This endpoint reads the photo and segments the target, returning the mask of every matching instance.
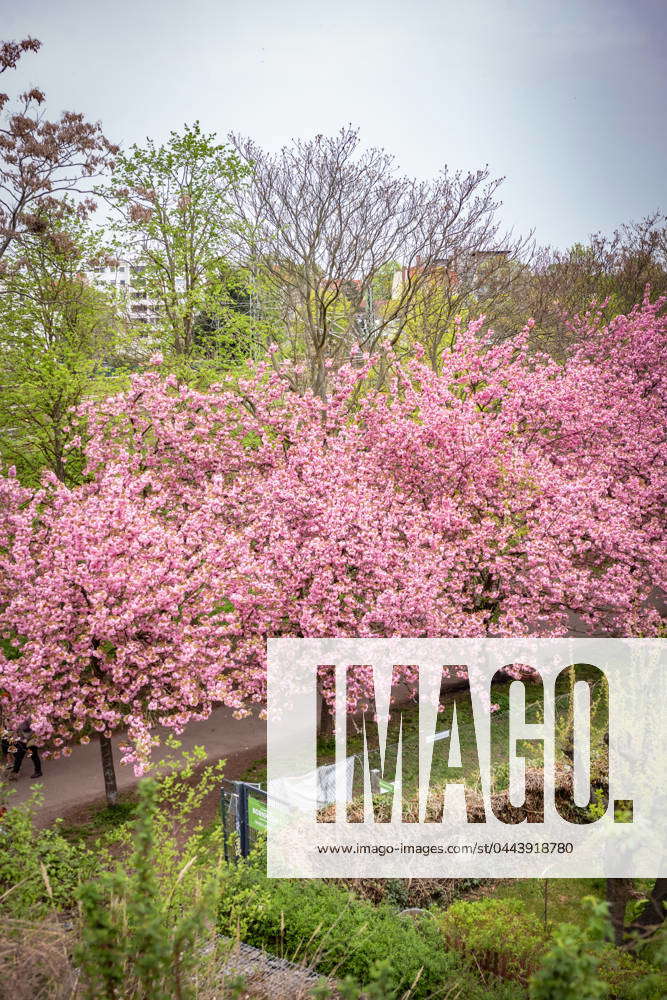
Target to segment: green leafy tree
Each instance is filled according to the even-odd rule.
[[[155,303],[157,329],[156,334],[167,356],[180,362],[219,356],[224,363],[233,341],[233,355],[248,335],[249,322],[238,301],[246,292],[247,276],[229,263],[238,226],[232,203],[232,193],[251,171],[232,150],[216,142],[214,134],[205,134],[197,121],[180,133],[172,131],[166,144],[158,145],[149,139],[144,147],[133,145],[129,153],[117,157],[114,175],[104,194],[114,210],[113,228],[123,253],[129,255],[135,267],[135,284]]]
[[[219,297],[213,299],[213,309],[208,305],[195,319],[193,354],[197,361],[200,375],[208,362],[215,368],[225,367],[235,368],[242,365],[249,359],[256,359],[263,354],[266,341],[267,316],[259,295],[257,283],[248,268],[221,260],[218,266],[217,283]]]
[[[464,302],[459,302],[452,296],[451,281],[448,275],[436,272],[430,282],[424,284],[414,299],[410,313],[406,320],[403,339],[404,344],[410,351],[417,343],[423,347],[426,359],[434,371],[439,371],[442,352],[452,347],[455,339],[457,321],[465,323],[471,318]]]
[[[72,207],[68,202],[35,215],[31,231],[7,252],[1,264],[0,285],[0,422],[2,460],[15,465],[23,480],[37,482],[45,468],[50,470],[63,482],[75,482],[80,477],[82,457],[76,445],[79,431],[71,411],[86,397],[107,392],[118,381],[125,348],[123,321],[112,299],[86,279],[85,269],[103,258],[104,247],[100,237]]]

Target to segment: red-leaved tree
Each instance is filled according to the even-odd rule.
[[[0,262],[12,244],[26,232],[43,232],[56,208],[66,212],[68,206],[58,196],[75,193],[85,195],[78,203],[78,211],[84,214],[95,206],[86,196],[90,191],[91,181],[108,167],[118,147],[110,143],[102,132],[100,124],[88,122],[81,113],[66,111],[56,120],[48,119],[43,109],[45,95],[39,88],[33,87],[17,96],[13,103],[7,93],[0,93],[0,236]],[[28,52],[37,52],[42,45],[37,39],[28,38],[18,42],[0,42],[0,74],[15,68],[23,55]]]

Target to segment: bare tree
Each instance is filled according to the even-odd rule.
[[[614,269],[615,291],[621,311],[625,312],[641,301],[648,284],[655,295],[667,294],[667,216],[657,210],[638,221],[625,224],[615,231],[608,243]],[[598,236],[593,239],[603,240]]]
[[[566,250],[543,248],[535,256],[530,274],[525,274],[513,290],[513,299],[525,318],[531,317],[535,320],[534,339],[537,346],[560,358],[565,356],[572,342],[573,334],[569,325],[570,318],[594,308],[605,323],[617,315],[628,312],[642,300],[649,286],[653,297],[667,294],[667,217],[657,210],[639,221],[624,224],[610,236],[599,233],[593,234],[585,244],[576,244]]]
[[[57,121],[48,120],[42,108],[46,96],[37,87],[18,95],[13,106],[7,93],[0,93],[0,240],[0,260],[14,241],[26,232],[35,232],[52,210],[57,196],[66,192],[85,194],[90,191],[90,180],[106,169],[117,150],[104,136],[98,123],[88,123],[80,113],[64,112]],[[0,43],[0,74],[15,67],[24,53],[38,51],[42,43],[28,37],[22,41]],[[79,201],[77,208],[79,215],[95,206],[88,199]]]
[[[406,350],[410,350],[413,341],[419,342],[425,350],[425,358],[435,371],[439,370],[443,352],[454,344],[458,322],[464,322],[484,316],[485,327],[492,330],[498,341],[515,333],[522,325],[521,314],[513,293],[528,271],[533,252],[532,234],[525,238],[515,238],[505,233],[502,249],[489,250],[475,249],[456,256],[445,266],[435,267],[411,302],[404,326],[403,342]]]
[[[358,131],[347,126],[331,137],[320,135],[311,141],[296,140],[276,154],[266,153],[251,140],[235,135],[229,137],[240,156],[253,168],[253,180],[246,190],[238,192],[237,206],[243,223],[239,250],[251,263],[261,289],[281,321],[277,342],[281,353],[306,360],[306,382],[318,395],[326,395],[327,370],[358,352],[374,353],[384,344],[396,346],[420,294],[430,287],[435,273],[456,274],[458,264],[480,250],[512,250],[507,236],[501,236],[495,217],[496,195],[501,179],[491,179],[487,168],[466,174],[445,169],[432,181],[420,181],[398,173],[393,156],[378,148],[361,149]],[[402,261],[402,270],[389,298],[378,301],[374,294],[391,261]]]

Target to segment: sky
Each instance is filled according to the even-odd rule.
[[[564,247],[660,208],[666,212],[667,0],[336,0],[112,0],[0,0],[0,38],[17,39],[29,34],[43,41],[40,53],[25,55],[18,70],[4,75],[2,88],[12,93],[34,83],[46,92],[48,111],[77,110],[102,123],[108,137],[124,146],[150,138],[161,140],[195,119],[222,138],[230,131],[245,133],[267,148],[277,149],[291,138],[333,132],[347,122],[359,127],[364,144],[385,146],[405,172],[427,179],[445,166],[466,171],[488,165],[493,177],[503,176],[501,221],[523,235],[533,230],[538,243]]]

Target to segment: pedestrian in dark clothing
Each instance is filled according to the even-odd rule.
[[[6,691],[0,691],[0,746],[2,763],[7,769],[11,769],[12,764],[10,760],[8,763],[8,757],[12,743],[10,739],[10,733],[6,729],[4,723],[4,704],[8,697]]]
[[[42,776],[41,762],[37,746],[31,743],[32,734],[31,727],[31,719],[25,719],[21,724],[18,731],[18,738],[15,745],[13,766],[8,780],[13,781],[17,780],[23,760],[27,751],[29,750],[33,764],[34,771],[30,777],[34,779]]]

